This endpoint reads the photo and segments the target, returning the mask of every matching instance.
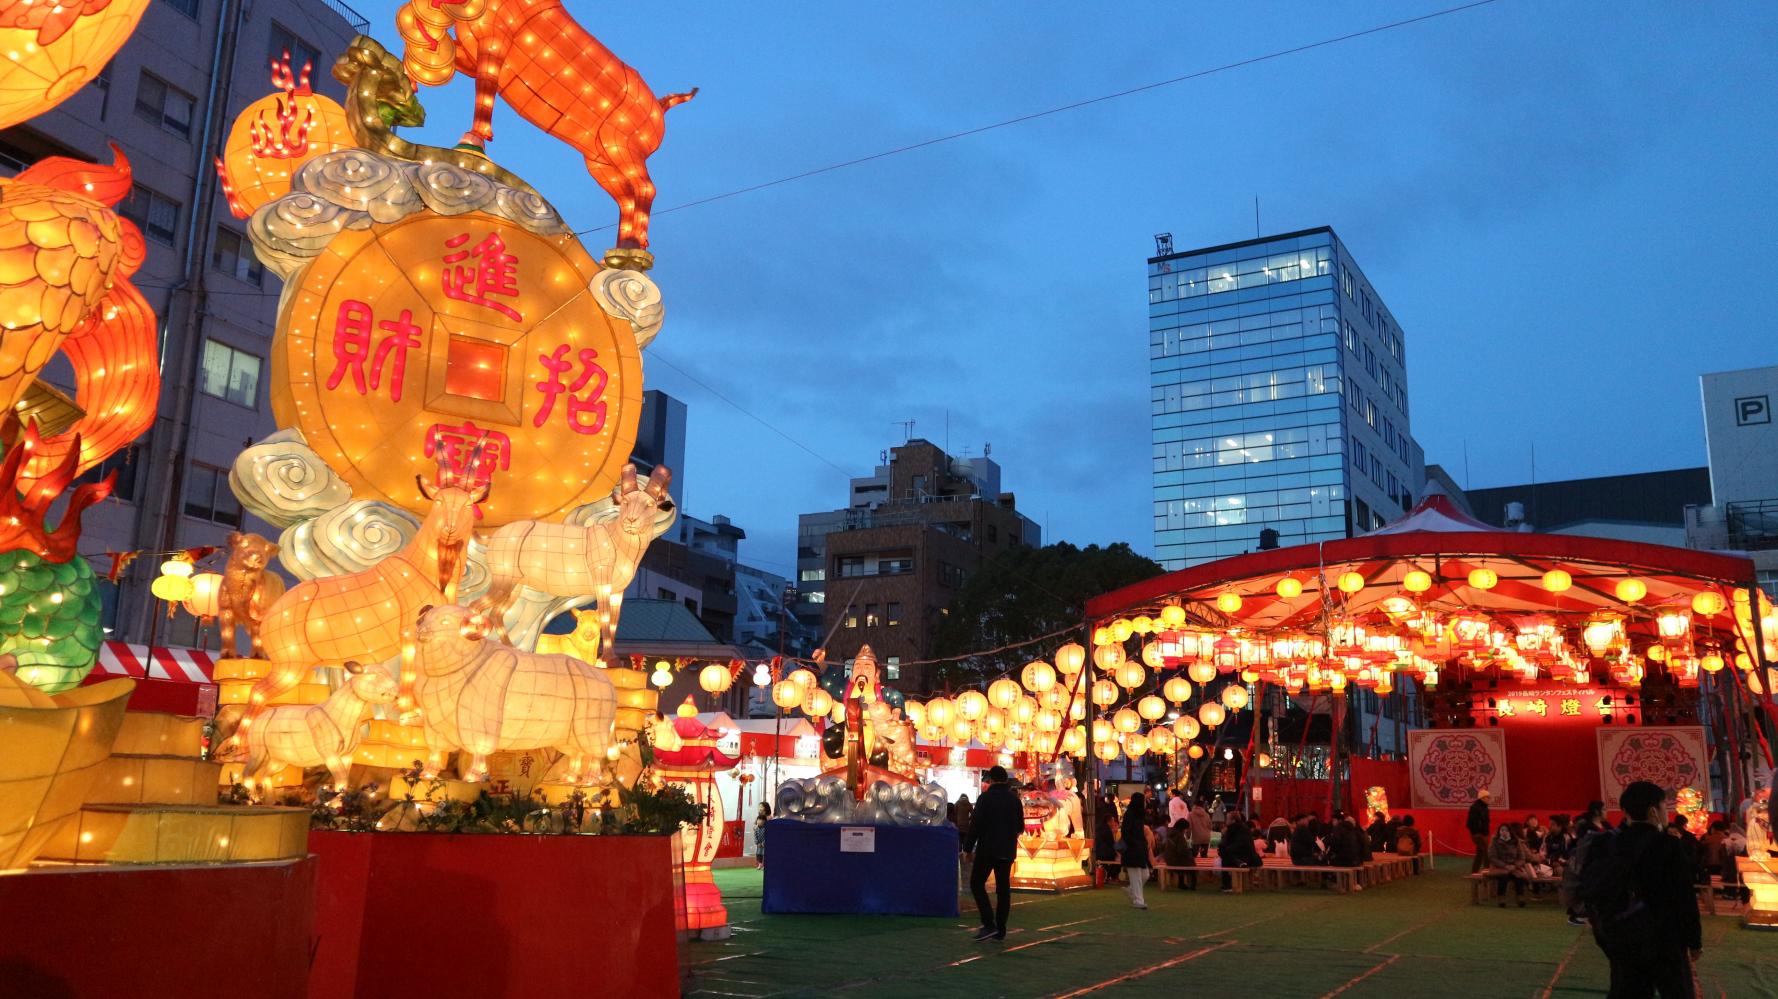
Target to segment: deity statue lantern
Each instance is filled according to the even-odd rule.
[[[677,745],[668,750],[657,740],[654,755],[656,776],[684,788],[696,802],[710,807],[704,822],[680,833],[685,894],[675,910],[679,929],[692,931],[707,939],[726,938],[728,915],[712,875],[712,865],[721,839],[723,804],[713,775],[733,768],[740,760],[717,748],[722,731],[709,728],[698,719],[689,696],[670,723]]]

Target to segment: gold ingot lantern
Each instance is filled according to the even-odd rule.
[[[100,777],[123,722],[128,697],[136,681],[118,678],[51,697],[18,679],[10,669],[0,668],[0,871],[24,867],[76,818],[89,790]]]
[[[4,72],[0,72],[0,128],[7,128],[48,111],[97,77],[135,28],[150,0],[111,0],[97,3],[90,0],[12,0],[0,3],[0,52],[7,56]]]
[[[611,491],[634,444],[641,403],[641,359],[635,329],[602,308],[592,288],[602,269],[570,233],[542,235],[480,210],[447,217],[427,210],[394,223],[338,232],[286,293],[274,353],[272,405],[280,426],[296,428],[360,499],[379,499],[422,515],[431,506],[416,486],[416,474],[429,474],[435,463],[460,461],[473,442],[483,442],[485,472],[494,485],[477,527],[491,528],[517,519],[550,519]]]

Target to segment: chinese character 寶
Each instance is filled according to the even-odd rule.
[[[573,362],[564,358],[570,347],[563,343],[550,354],[539,354],[540,360],[549,371],[548,380],[536,384],[545,397],[534,418],[533,425],[540,428],[548,421],[558,395],[567,393],[566,413],[569,425],[576,433],[597,434],[604,426],[606,418],[606,404],[601,398],[609,379],[608,373],[596,362],[597,351],[584,347],[576,353],[582,369],[572,384],[564,385],[562,376],[573,369]],[[582,395],[575,395],[584,389],[588,390]]]
[[[390,400],[399,402],[402,397],[406,351],[420,346],[420,327],[413,322],[412,310],[403,309],[398,319],[375,323],[375,328],[388,334],[377,343],[373,356],[371,348],[374,314],[370,306],[362,301],[345,300],[337,312],[332,347],[336,365],[325,386],[331,391],[338,387],[349,372],[357,392],[362,395],[381,388],[385,362],[390,366]],[[367,359],[371,362],[368,377],[365,368]]]
[[[515,296],[519,294],[516,276],[517,258],[506,252],[505,244],[498,233],[490,233],[471,248],[464,248],[470,239],[469,233],[463,233],[446,241],[446,246],[454,250],[443,258],[444,267],[441,274],[442,290],[447,297],[492,309],[517,322],[523,320],[520,312],[509,304],[492,300],[490,296]],[[476,258],[473,265],[463,267],[462,263],[472,257]]]

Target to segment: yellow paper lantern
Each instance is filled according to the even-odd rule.
[[[812,718],[818,718],[826,716],[835,708],[835,699],[823,689],[818,687],[807,692],[803,707],[806,714]]]
[[[1141,718],[1136,712],[1128,708],[1121,708],[1113,715],[1112,724],[1119,732],[1127,734],[1138,731],[1141,727]]]
[[[1188,753],[1189,757],[1194,760],[1203,758],[1205,752],[1202,746],[1194,744],[1189,748]]]
[[[134,30],[149,0],[114,0],[98,4],[77,0],[41,0],[35,5],[19,0],[0,9],[0,44],[8,56],[0,98],[0,128],[9,128],[50,110],[97,77]]]
[[[1250,699],[1247,689],[1240,685],[1231,684],[1223,689],[1221,695],[1221,702],[1229,711],[1240,711],[1248,706]]]
[[[1485,568],[1479,568],[1470,571],[1468,575],[1468,584],[1473,588],[1483,590],[1489,590],[1495,587],[1499,580],[1498,574],[1493,570]]]
[[[1143,718],[1150,721],[1157,721],[1166,714],[1167,708],[1166,703],[1159,697],[1151,694],[1140,699],[1137,704],[1138,714]]]
[[[1101,626],[1094,629],[1092,637],[1092,643],[1096,648],[1102,646],[1113,644],[1114,640],[1110,627]]]
[[[819,679],[811,670],[799,668],[791,672],[786,678],[800,689],[805,691],[817,685]]]
[[[1632,577],[1621,580],[1615,585],[1614,592],[1619,600],[1626,603],[1634,603],[1644,598],[1648,591],[1646,583],[1640,579]]]
[[[981,719],[978,729],[984,732],[1001,733],[1005,732],[1008,726],[1008,720],[1005,712],[997,709],[992,709]]]
[[[1121,618],[1113,621],[1110,626],[1112,635],[1115,642],[1121,643],[1127,640],[1134,632],[1133,623],[1127,619]]]
[[[1068,688],[1057,684],[1037,696],[1039,707],[1053,709],[1060,709],[1066,706],[1072,699],[1072,691]]]
[[[990,705],[988,697],[978,691],[970,690],[960,694],[954,699],[953,706],[958,717],[967,721],[974,722],[985,716],[989,709]]]
[[[663,659],[654,663],[654,669],[650,677],[650,682],[655,686],[663,689],[671,684],[672,678],[668,662]]]
[[[1553,569],[1544,573],[1541,582],[1543,588],[1550,593],[1564,593],[1572,587],[1572,577],[1570,573],[1559,569]]]
[[[160,569],[161,575],[187,578],[194,574],[194,564],[189,559],[182,557],[175,557],[162,563]]]
[[[216,617],[220,612],[219,597],[222,577],[221,573],[207,572],[192,575],[193,595],[182,602],[186,612],[198,617]]]
[[[1402,581],[1403,590],[1413,593],[1424,593],[1432,587],[1432,578],[1429,573],[1418,569],[1405,572]]]
[[[1031,724],[1038,710],[1035,700],[1029,697],[1021,697],[1008,712],[1009,721],[1020,726]]]
[[[707,692],[715,694],[719,694],[728,690],[732,682],[732,676],[727,666],[711,663],[703,667],[699,674],[699,683],[701,688]]]
[[[1160,620],[1163,625],[1170,628],[1176,628],[1184,624],[1187,619],[1187,614],[1183,606],[1175,604],[1170,604],[1160,609]]]
[[[1004,711],[1016,703],[1021,694],[1019,684],[1010,678],[1002,677],[992,682],[988,687],[987,698],[992,706]]]
[[[1127,661],[1118,667],[1115,676],[1117,683],[1126,689],[1134,689],[1142,685],[1146,681],[1148,674],[1147,670],[1141,663],[1133,661]]]
[[[1274,590],[1281,599],[1293,599],[1300,596],[1303,591],[1303,585],[1301,581],[1293,577],[1288,576],[1279,580]]]
[[[1141,661],[1148,667],[1156,670],[1163,668],[1165,661],[1160,641],[1148,641],[1141,647]]]
[[[1079,727],[1075,727],[1068,730],[1063,736],[1062,747],[1063,752],[1077,756],[1083,755],[1086,747],[1085,731]]]
[[[1156,726],[1144,735],[1151,751],[1163,754],[1172,753],[1176,747],[1176,739],[1168,728]]]
[[[1226,712],[1222,705],[1216,702],[1206,702],[1199,707],[1198,718],[1205,727],[1214,727],[1223,723],[1226,718]]]
[[[1691,603],[1693,611],[1698,615],[1708,617],[1722,613],[1726,608],[1726,603],[1720,594],[1714,591],[1707,590],[1700,592],[1694,596]]]
[[[1347,571],[1338,576],[1337,585],[1341,593],[1354,594],[1364,589],[1366,582],[1363,574],[1355,571]]]
[[[798,707],[803,701],[803,692],[800,686],[793,681],[786,679],[777,682],[772,689],[772,698],[775,705],[782,709],[788,710]]]
[[[963,718],[956,718],[951,723],[948,729],[948,733],[954,743],[961,745],[970,742],[976,732],[971,722]]]
[[[928,701],[926,705],[926,716],[929,724],[947,729],[955,718],[953,703],[946,697],[937,697]]]
[[[902,709],[905,718],[918,729],[925,726],[925,707],[923,703],[912,699],[905,700]]]
[[[1107,644],[1095,648],[1093,656],[1095,664],[1102,670],[1106,672],[1113,672],[1126,661],[1126,655],[1122,646],[1117,644]]]
[[[1232,591],[1225,591],[1216,597],[1215,604],[1218,609],[1226,614],[1233,614],[1239,611],[1243,604],[1243,599],[1240,594]]]
[[[1176,737],[1183,741],[1189,741],[1196,738],[1202,729],[1197,719],[1187,715],[1183,715],[1173,722],[1172,730]]]
[[[1130,620],[1132,631],[1135,635],[1146,635],[1152,633],[1155,627],[1153,619],[1145,615],[1140,615]]]
[[[836,700],[833,704],[828,716],[830,721],[835,724],[843,724],[846,719],[846,707],[844,703]]]
[[[1705,672],[1712,673],[1720,672],[1724,668],[1725,664],[1722,656],[1715,653],[1709,653],[1702,657],[1700,661],[1700,666]]]
[[[1142,758],[1149,750],[1148,740],[1139,733],[1127,734],[1124,740],[1124,750],[1127,756],[1133,760]]]
[[[151,594],[157,598],[173,604],[190,599],[195,593],[195,586],[189,578],[172,575],[161,575],[151,582]]]
[[[1055,666],[1063,676],[1071,678],[1079,674],[1084,665],[1085,659],[1085,650],[1079,643],[1069,642],[1058,648],[1055,654]]]
[[[1095,743],[1111,740],[1115,738],[1116,732],[1110,721],[1102,718],[1093,720],[1092,727],[1092,738]]]
[[[1095,742],[1093,749],[1094,755],[1104,762],[1108,763],[1117,759],[1121,752],[1120,746],[1114,741]]]
[[[223,155],[215,161],[224,194],[235,217],[246,219],[262,206],[290,192],[296,170],[317,157],[356,145],[343,107],[326,96],[314,93],[310,87],[310,73],[326,67],[293,67],[285,60],[272,65],[272,83],[279,90],[248,105],[236,118],[225,141]]]
[[[1202,660],[1190,664],[1187,668],[1187,674],[1191,681],[1201,684],[1207,683],[1216,678],[1217,672],[1215,664]]]
[[[1182,677],[1175,676],[1169,679],[1163,684],[1162,691],[1164,697],[1169,701],[1178,704],[1190,699],[1193,689],[1191,683]]]
[[[1038,660],[1029,663],[1022,669],[1021,678],[1024,688],[1034,693],[1041,693],[1051,688],[1056,683],[1056,674],[1054,668],[1047,662]]]
[[[1045,733],[1054,733],[1060,731],[1062,726],[1062,716],[1060,712],[1052,709],[1044,709],[1037,712],[1032,722],[1033,726],[1037,731]]]
[[[1107,706],[1116,702],[1119,696],[1118,689],[1113,681],[1106,679],[1095,680],[1092,690],[1091,698],[1096,705]]]

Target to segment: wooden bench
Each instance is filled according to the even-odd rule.
[[[1559,893],[1554,889],[1559,889],[1562,879],[1558,876],[1519,879],[1533,889],[1531,897],[1539,900],[1558,901]],[[1484,894],[1488,889],[1498,887],[1498,879],[1502,876],[1484,871],[1466,875],[1464,879],[1471,883],[1472,891],[1472,904],[1479,905],[1484,902]],[[1486,898],[1498,897],[1489,893]],[[1497,896],[1504,902],[1504,895]],[[1547,892],[1542,891],[1546,888],[1551,889]]]
[[[1362,887],[1360,880],[1363,867],[1311,866],[1297,865],[1278,858],[1267,858],[1265,865],[1255,871],[1261,884],[1271,887],[1283,888],[1287,884],[1305,884],[1313,877],[1317,883],[1332,882],[1339,893],[1349,893]]]
[[[1168,889],[1169,874],[1178,874],[1182,878],[1187,875],[1216,879],[1219,885],[1221,875],[1229,875],[1232,890],[1236,893],[1245,892],[1252,884],[1252,870],[1245,868],[1224,868],[1213,862],[1206,861],[1189,866],[1157,864],[1150,868],[1157,873],[1157,884],[1163,892]],[[1096,861],[1098,867],[1122,866],[1114,862]]]

